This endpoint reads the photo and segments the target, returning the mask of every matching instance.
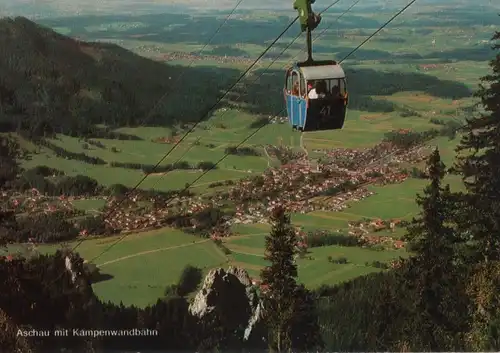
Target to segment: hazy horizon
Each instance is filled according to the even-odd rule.
[[[47,0],[43,1],[25,0],[2,0],[0,7],[0,17],[24,16],[34,20],[38,18],[76,16],[81,15],[140,14],[153,13],[184,13],[192,11],[199,12],[214,12],[231,10],[238,0],[155,0],[136,2],[132,1],[114,0],[101,1],[93,0],[88,0],[84,2],[73,2],[65,0]],[[274,10],[293,11],[292,6],[293,0],[245,0],[239,5],[238,10]],[[362,8],[378,7],[382,9],[402,8],[409,1],[405,0],[390,0],[386,1],[376,0],[363,0],[355,7]],[[411,7],[418,11],[419,6],[440,5],[455,5],[460,6],[469,5],[471,1],[463,0],[458,1],[444,0],[420,0]],[[500,9],[500,4],[489,0],[477,0],[473,5],[484,7],[486,12],[492,9]],[[351,5],[354,0],[342,0],[331,9],[343,10]],[[331,4],[334,0],[317,0],[314,6],[317,9],[322,9]]]

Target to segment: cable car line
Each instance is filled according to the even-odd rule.
[[[157,163],[151,172],[146,174],[136,186],[130,191],[127,194],[104,218],[108,218],[119,206],[132,192],[138,188],[142,183],[163,161],[176,146],[193,130],[212,109],[210,109],[207,113],[202,115],[200,120],[185,134],[161,160]],[[287,27],[266,49],[254,62],[226,92],[213,106],[214,108],[228,93],[246,74],[284,34],[298,19],[298,15]],[[206,170],[184,188],[180,193],[181,194],[187,190],[209,172],[219,165],[229,154],[227,153],[219,159],[211,168]],[[235,148],[238,148],[255,135],[268,124],[266,122],[256,129],[241,141]],[[125,234],[95,257],[88,262],[91,263],[108,251],[129,235]],[[407,8],[417,0],[413,0],[386,23],[383,27],[387,25]],[[364,42],[343,59],[344,60],[349,56],[362,47],[367,41],[366,39]],[[84,239],[81,239],[72,250],[73,252],[77,247],[83,243]],[[165,207],[176,198],[172,197],[165,203]],[[286,109],[281,109],[275,116],[279,115]],[[380,29],[369,37],[370,38],[380,31]]]
[[[216,102],[206,111],[201,115],[199,120],[190,128],[154,166],[151,171],[145,174],[135,186],[126,194],[124,198],[113,207],[104,217],[105,220],[111,216],[123,203],[146,179],[150,174],[154,173],[158,167],[170,154],[197,126],[227,95],[244,77],[257,63],[288,30],[299,19],[298,15],[279,35],[239,77],[234,84],[229,87],[222,96],[218,98]],[[207,170],[203,173],[192,183],[182,190],[181,193],[185,191],[190,187],[208,172],[217,166],[228,154],[226,154],[210,169]],[[125,235],[112,244],[101,253],[90,261],[91,262],[98,258],[108,251],[126,237],[128,235]],[[85,241],[82,239],[70,250],[73,252]],[[176,197],[171,197],[165,205],[167,205]],[[244,141],[248,140],[252,135],[247,137]],[[255,131],[256,134],[260,129]],[[240,144],[237,146],[241,146],[241,142]]]
[[[225,92],[222,96],[218,98],[216,102],[208,109],[204,113],[200,115],[200,119],[191,126],[191,127],[153,167],[150,173],[146,173],[144,177],[132,188],[131,192],[137,189],[151,173],[153,173],[158,167],[171,153],[180,143],[184,141],[187,136],[200,124],[203,120],[227,95],[243,78],[269,50],[285,33],[297,20],[298,18],[297,16],[281,33],[266,49],[240,76]]]
[[[256,79],[250,82],[251,83],[258,81],[271,66],[290,48],[301,35],[301,33],[299,33],[271,62],[262,72],[260,75],[258,75]],[[338,3],[341,0],[336,0],[330,5],[322,11],[319,13],[321,14],[326,11],[334,5]],[[289,62],[284,66],[288,66],[291,61],[292,63],[294,58],[295,59],[298,54],[296,56],[289,60]],[[352,8],[352,6],[347,10],[340,16],[335,20],[337,20],[348,11]],[[238,99],[242,97],[241,93],[234,101],[238,101]],[[219,117],[221,118],[228,112],[226,111]],[[356,0],[356,3],[360,1],[361,0]]]
[[[321,17],[316,15],[312,11],[310,3],[306,7],[302,5],[301,11],[307,11],[308,21],[302,20],[302,31],[307,31],[307,60],[301,63],[296,63],[293,67],[288,69],[286,74],[284,91],[287,115],[290,124],[294,130],[298,130],[302,132],[311,131],[337,130],[343,128],[347,114],[348,94],[346,75],[341,64],[413,4],[417,0],[412,0],[338,62],[333,60],[315,61],[312,56],[313,49],[312,31],[320,24]]]
[[[175,144],[169,151],[153,168],[150,172],[145,174],[145,175],[125,196],[121,201],[104,216],[104,219],[106,219],[118,209],[123,203],[145,180],[150,174],[155,172],[158,167],[179,144]],[[199,56],[212,41],[240,5],[244,0],[239,0],[228,15],[226,16],[224,20],[217,28],[212,35],[208,41],[201,49],[198,53]],[[169,91],[167,90],[157,101],[146,116],[147,117],[151,115],[162,100],[168,95]],[[176,87],[176,83],[178,83],[183,76],[186,71],[185,71],[179,75],[174,83],[170,87]],[[83,243],[84,239],[80,240],[71,250],[73,252]],[[195,60],[194,57],[188,65],[187,68],[191,67]],[[184,154],[185,154],[190,150],[188,149]]]
[[[360,48],[373,37],[377,34],[389,24],[398,16],[402,13],[414,3],[418,0],[412,0],[403,8],[391,18],[386,22],[378,29],[355,48],[341,60],[338,62],[341,63],[344,61]]]
[[[224,21],[220,24],[211,37],[201,49],[198,53],[199,57],[209,44],[210,45],[213,40],[236,10],[243,1],[244,0],[239,0],[230,13],[225,17]],[[175,81],[170,87],[177,87],[177,85],[186,72],[192,65],[197,57],[193,57],[189,64],[188,63],[187,69],[180,74]],[[147,118],[153,113],[156,108],[160,103],[171,91],[167,90],[156,102],[154,106],[150,110],[146,117]]]
[[[201,137],[200,135],[188,148],[187,148],[177,160],[172,163],[173,166],[180,162],[199,141],[200,141]],[[171,171],[166,171],[165,173],[161,173],[163,174],[158,178],[157,178],[155,182],[151,187],[151,189],[154,189],[157,184],[162,180],[164,176],[168,174]]]
[[[128,199],[128,196],[141,185],[148,176],[156,170],[156,169],[168,156],[196,127],[203,119],[207,115],[222,101],[225,97],[246,75],[288,30],[299,18],[298,15],[264,51],[245,71],[231,87],[219,98],[215,104],[211,106],[206,113],[201,115],[201,117],[183,136],[152,169],[150,172],[145,175],[129,193],[127,193],[126,197],[113,208],[104,218],[108,218],[120,205],[124,200]],[[201,174],[192,182],[187,185],[180,193],[181,194],[187,190],[226,158],[230,154],[226,154],[214,164],[212,168],[208,169]],[[92,259],[90,263],[94,261],[108,251],[126,237],[129,234],[126,234],[108,247],[103,252]],[[266,123],[257,129],[236,146],[237,149],[239,147],[268,124]],[[287,50],[300,35],[300,34],[289,43],[281,53],[280,56]],[[258,76],[256,80],[261,77],[264,72],[277,60],[279,56],[273,60],[266,70]],[[320,14],[326,11],[341,0],[336,0],[333,4],[323,10]],[[165,204],[166,207],[175,197],[171,197]],[[74,251],[83,241],[83,238],[72,250]]]
[[[298,15],[264,51],[240,76],[232,86],[217,100],[215,104],[211,106],[205,114],[201,115],[201,117],[172,147],[162,158],[159,162],[155,164],[150,172],[145,174],[143,178],[127,193],[129,195],[139,187],[152,172],[153,174],[158,167],[173,151],[196,127],[203,119],[207,115],[223,100],[226,96],[246,75],[288,30],[299,18]],[[258,80],[276,61],[285,51],[289,49],[292,44],[301,36],[300,32],[281,52],[271,63],[252,83]],[[209,41],[200,51],[200,54],[204,49],[213,39],[218,32],[226,22],[243,0],[240,0],[213,35]],[[107,218],[116,211],[116,209],[129,197],[126,197],[121,201],[104,217]],[[325,12],[341,0],[336,0],[322,11],[318,14],[321,14]],[[81,243],[80,241],[73,249],[73,252]],[[160,177],[160,181],[164,175],[168,174],[168,172]],[[189,66],[194,62],[193,58]],[[159,99],[162,100],[165,95]],[[182,77],[182,73],[178,78]],[[238,99],[242,96],[240,95],[237,99]],[[177,162],[181,160],[182,159],[178,159]],[[186,151],[184,155],[188,152]]]
[[[338,1],[335,2],[326,7],[324,10],[319,13],[320,15],[327,11],[337,3]]]
[[[411,1],[391,18],[349,53],[341,61],[329,60],[317,61],[313,59],[313,48],[312,31],[316,29],[321,21],[321,16],[315,14],[312,9],[310,0],[304,0],[300,3],[296,2],[300,15],[302,32],[306,32],[307,46],[307,59],[299,63],[295,63],[292,67],[287,69],[284,88],[285,102],[288,120],[292,128],[301,132],[337,130],[343,129],[347,114],[349,101],[346,74],[341,64],[417,0]]]
[[[150,175],[155,172],[158,167],[171,153],[203,120],[225,97],[239,82],[274,45],[288,30],[299,18],[297,15],[292,21],[279,35],[259,56],[245,71],[236,81],[205,113],[201,115],[199,120],[185,133],[181,139],[177,141],[167,153],[153,166],[152,170],[145,174],[133,188],[127,192],[127,194],[111,209],[104,216],[104,220],[108,219],[129,197],[147,178]],[[93,261],[101,256],[108,251],[115,245],[125,238],[121,237],[114,243],[93,259],[90,261]],[[73,252],[86,240],[82,238],[70,251]],[[243,0],[240,0],[235,7],[227,17],[228,18],[235,10]],[[187,189],[194,184],[192,183],[188,185],[188,187],[183,189],[181,193],[187,190]],[[207,172],[214,168],[217,164],[206,171]],[[176,197],[171,197],[167,204],[173,199]],[[226,21],[217,29],[219,30]],[[200,177],[204,176],[207,173],[203,173]],[[195,182],[200,179],[198,177]],[[224,158],[228,156],[225,154]],[[59,279],[58,277],[55,281]]]
[[[155,172],[158,167],[171,153],[187,135],[204,117],[203,115],[200,120],[193,127],[188,133],[181,138],[181,140],[172,147],[157,164],[155,164],[151,171],[145,174],[140,180],[126,195],[121,201],[104,216],[104,219],[106,219],[116,211],[123,203],[145,180],[149,175]],[[201,49],[198,54],[200,55],[203,51],[212,41],[243,1],[244,0],[239,0],[228,15],[227,15],[222,23],[218,27],[212,35],[208,42]],[[169,91],[166,91],[160,98],[152,108],[147,115],[148,117],[152,113],[161,101],[168,95]],[[82,239],[70,250],[73,251],[79,246],[83,243],[84,239]],[[178,76],[175,82],[176,83],[181,79],[186,71],[185,71]],[[194,63],[195,59],[194,57],[189,64],[188,69]],[[288,29],[298,18],[298,17],[286,28]],[[171,87],[177,86],[173,83]],[[280,36],[281,36],[285,33],[283,32]],[[239,80],[242,78],[240,76]],[[274,45],[274,42],[271,44]]]
[[[187,185],[183,190],[181,190],[179,194],[181,194],[188,190],[192,186],[217,166],[226,158],[231,154],[226,153],[209,169],[206,170],[201,174],[193,181]],[[121,237],[115,242],[108,247],[102,252],[88,262],[91,263],[108,251],[120,242],[130,234],[126,234]],[[266,123],[255,130],[249,135],[242,140],[239,144],[235,146],[236,149],[240,147],[247,141],[259,132],[263,128],[268,125]],[[164,205],[165,207],[169,205],[176,197],[171,197]]]
[[[258,81],[269,69],[295,42],[301,35],[300,33],[282,50],[260,74],[254,80],[249,83],[252,84]],[[325,12],[341,0],[336,0],[330,5],[319,13],[321,14]],[[352,9],[353,5],[337,17],[335,21],[336,21],[344,15],[351,9]],[[168,172],[160,176],[157,182],[159,182]],[[219,117],[222,118],[225,116],[229,110],[227,110]],[[241,98],[242,94],[240,94],[234,101],[236,102]],[[183,153],[185,154],[175,162],[179,162],[183,157],[187,153]],[[359,2],[361,0],[355,0],[355,4]],[[289,61],[291,63],[297,55]],[[196,141],[199,141],[200,137],[199,139]],[[289,64],[285,65],[288,66]]]
[[[282,56],[285,51],[289,49],[290,46],[294,43],[296,39],[298,39],[300,35],[299,35],[288,44],[280,53],[280,54],[275,57],[271,62],[254,80],[249,83],[252,84],[258,81],[273,64]],[[229,111],[228,109],[221,114],[220,118],[223,118]],[[240,94],[237,98],[233,100],[235,102],[239,100],[242,96],[242,94]],[[167,173],[164,173],[158,180],[158,181],[162,179]],[[180,159],[176,161],[179,163]],[[200,138],[198,140],[202,138],[200,136]]]

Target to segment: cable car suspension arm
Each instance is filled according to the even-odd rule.
[[[307,47],[308,57],[306,62],[311,63],[313,62],[312,53],[312,32],[319,24],[321,20],[320,14],[315,14],[312,10],[312,5],[316,0],[295,0],[293,6],[298,12],[301,26],[301,32],[306,32],[307,36]]]

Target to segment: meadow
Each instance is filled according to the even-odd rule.
[[[452,23],[445,23],[422,7],[418,27],[408,15],[400,17],[343,64],[352,75],[347,78],[350,89],[365,98],[392,104],[393,111],[381,111],[357,104],[349,111],[344,130],[306,133],[303,138],[304,146],[314,159],[316,149],[371,147],[381,141],[387,132],[398,129],[426,130],[437,127],[430,119],[463,121],[467,114],[463,109],[473,104],[472,92],[477,86],[479,77],[486,74],[491,52],[484,51],[492,31],[487,22],[476,26],[461,26],[464,15]],[[188,264],[199,266],[206,272],[212,268],[231,265],[243,267],[255,278],[266,264],[263,255],[268,226],[264,224],[236,225],[233,230],[239,235],[224,239],[224,244],[232,253],[226,256],[213,242],[168,228],[130,235],[97,260],[97,264],[109,278],[93,285],[97,294],[104,299],[143,306],[156,300],[167,285],[176,281],[183,267]],[[144,56],[158,58],[160,53],[175,52],[197,53],[222,18],[213,16],[187,16],[132,15],[128,16],[83,16],[73,21],[67,18],[40,21],[64,34],[88,40],[112,41]],[[234,108],[219,107],[176,147],[163,163],[172,163],[180,159],[193,163],[203,161],[218,162],[225,154],[225,148],[237,145],[255,129],[254,122],[264,115],[277,115],[283,109],[281,92],[283,75],[281,68],[296,55],[303,52],[304,45],[302,37],[291,49],[288,57],[272,65],[270,78],[261,77],[256,84],[242,85],[243,98],[230,99]],[[141,141],[98,139],[105,147],[84,147],[84,142],[76,137],[60,135],[48,141],[71,152],[79,152],[104,159],[108,165],[93,165],[54,156],[50,149],[25,144],[33,153],[31,160],[23,161],[23,168],[45,165],[62,170],[69,175],[85,174],[105,185],[120,183],[132,187],[144,176],[142,171],[110,166],[111,162],[154,164],[174,145],[154,142],[158,138],[172,135],[173,127],[123,127],[118,131],[142,137]],[[306,230],[323,229],[347,231],[348,222],[364,219],[410,219],[418,213],[415,197],[426,184],[425,180],[409,179],[403,183],[381,187],[369,186],[376,195],[352,204],[342,212],[317,211],[306,214],[292,214],[292,223]],[[407,254],[404,250],[375,250],[353,247],[328,246],[310,249],[311,259],[299,259],[299,280],[309,287],[342,282],[379,269],[364,264],[373,261],[387,262]],[[291,130],[287,124],[268,124],[243,145],[261,152],[261,156],[229,156],[189,188],[200,194],[210,193],[209,184],[216,181],[235,180],[259,174],[277,162],[264,156],[264,146],[282,144],[300,150],[300,134]],[[260,13],[250,18],[242,16],[229,20],[228,25],[205,50],[209,54],[255,58],[288,22],[289,17]],[[325,16],[324,26],[333,25],[316,43],[317,58],[342,57],[370,34],[393,13],[386,10],[374,14],[355,9],[348,15],[335,22],[340,13],[333,9]],[[197,178],[203,172],[177,170],[161,175],[152,175],[140,186],[144,189],[170,190],[182,188]],[[85,240],[77,250],[89,261],[117,238]],[[445,164],[452,166],[456,141],[441,137],[428,143],[440,148]],[[192,65],[220,69],[225,67],[242,71],[246,66],[237,62],[228,63],[200,60]],[[245,91],[257,90],[270,100],[257,100],[252,109],[247,109]],[[283,39],[260,66],[261,71],[289,40],[298,33],[296,29]],[[95,200],[77,201],[74,206],[96,213],[103,204]],[[327,256],[347,258],[348,264],[331,264]],[[446,180],[455,189],[461,188],[460,180],[448,175]],[[404,229],[395,233],[381,232],[376,235],[403,236]],[[440,93],[439,87],[452,87],[448,96]],[[189,60],[175,60],[175,65],[190,66]],[[39,246],[40,251],[54,250],[54,246]],[[466,91],[453,98],[452,89]],[[428,69],[421,65],[436,64]],[[409,110],[415,113],[407,117]]]

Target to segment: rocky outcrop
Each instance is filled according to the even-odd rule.
[[[226,270],[222,268],[212,269],[205,278],[200,291],[198,292],[189,308],[191,314],[201,319],[216,313],[222,321],[232,329],[245,328],[245,337],[248,337],[253,326],[258,319],[259,305],[259,298],[256,291],[246,270],[240,268],[230,267]],[[242,327],[241,323],[248,323],[247,327]]]
[[[67,270],[71,275],[72,282],[75,283],[76,279],[76,275],[77,275],[75,271],[73,270],[73,266],[71,260],[69,256],[66,256],[65,259],[65,266]]]
[[[91,289],[91,278],[99,273],[96,265],[89,264],[85,261],[77,254],[68,251],[64,251],[63,256],[65,267],[71,276],[71,280],[74,285],[79,286],[85,286]],[[94,271],[92,272],[88,270],[94,267]]]

